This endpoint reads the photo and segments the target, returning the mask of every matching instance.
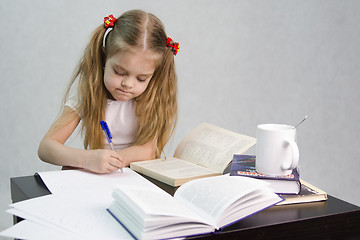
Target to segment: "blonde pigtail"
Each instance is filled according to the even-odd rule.
[[[157,143],[156,157],[160,157],[162,151],[167,142],[173,134],[176,125],[177,117],[177,79],[175,71],[174,57],[171,49],[166,49],[162,62],[159,67],[155,72],[153,77],[146,91],[142,95],[137,98],[137,114],[139,117],[139,128],[137,136],[137,141],[135,144],[141,145],[151,140]]]
[[[104,26],[99,26],[94,32],[89,44],[86,49],[80,66],[81,71],[78,96],[80,97],[79,102],[81,103],[80,108],[82,111],[82,130],[85,131],[84,140],[84,149],[94,149],[103,148],[103,137],[100,126],[100,121],[104,118],[106,106],[106,89],[103,82],[105,59],[105,53],[103,47],[103,38],[105,31]]]

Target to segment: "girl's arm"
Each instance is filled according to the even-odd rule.
[[[156,142],[152,141],[150,141],[142,145],[136,145],[128,147],[117,152],[121,155],[121,157],[124,161],[124,166],[129,166],[131,162],[138,161],[155,159],[156,155]]]
[[[94,150],[84,150],[72,148],[64,145],[64,144],[74,131],[80,121],[79,117],[73,110],[68,107],[65,107],[64,111],[54,125],[60,127],[55,127],[46,134],[39,145],[38,154],[41,160],[53,164],[63,166],[69,166],[88,169],[95,172],[104,173],[115,171],[119,169],[123,164],[121,157],[116,151],[102,149]],[[63,125],[58,124],[67,120],[67,119],[71,119],[67,124]]]

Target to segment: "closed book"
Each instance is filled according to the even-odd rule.
[[[252,155],[242,155],[234,154],[230,172],[230,176],[243,176],[250,177],[263,180],[270,183],[270,188],[272,188],[275,193],[282,194],[299,194],[301,189],[301,185],[298,168],[294,169],[291,174],[287,175],[279,176],[271,176],[262,174],[257,172],[255,166],[256,156]]]
[[[277,204],[278,205],[296,204],[301,203],[318,202],[327,200],[327,194],[326,192],[311,184],[307,182],[302,179],[300,179],[301,183],[301,189],[300,193],[296,195],[292,194],[291,195],[285,194],[280,194],[280,196],[285,200]]]

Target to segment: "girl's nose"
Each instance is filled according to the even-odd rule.
[[[121,86],[128,89],[131,88],[132,88],[133,82],[133,80],[129,78],[125,78],[127,79],[123,79],[121,83]]]

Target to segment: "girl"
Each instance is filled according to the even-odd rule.
[[[38,154],[41,160],[57,165],[88,169],[94,172],[105,173],[115,171],[124,166],[129,166],[130,162],[158,158],[175,128],[177,116],[177,79],[174,64],[174,56],[179,50],[179,44],[174,42],[167,36],[160,20],[152,14],[137,10],[125,12],[117,19],[111,16],[104,18],[104,25],[99,26],[95,31],[78,66],[66,92],[62,112],[40,143]],[[84,150],[72,148],[64,145],[80,122],[84,138]],[[101,120],[107,121],[112,134],[116,152],[110,149],[100,125]],[[69,91],[78,78],[77,96],[69,99]]]

